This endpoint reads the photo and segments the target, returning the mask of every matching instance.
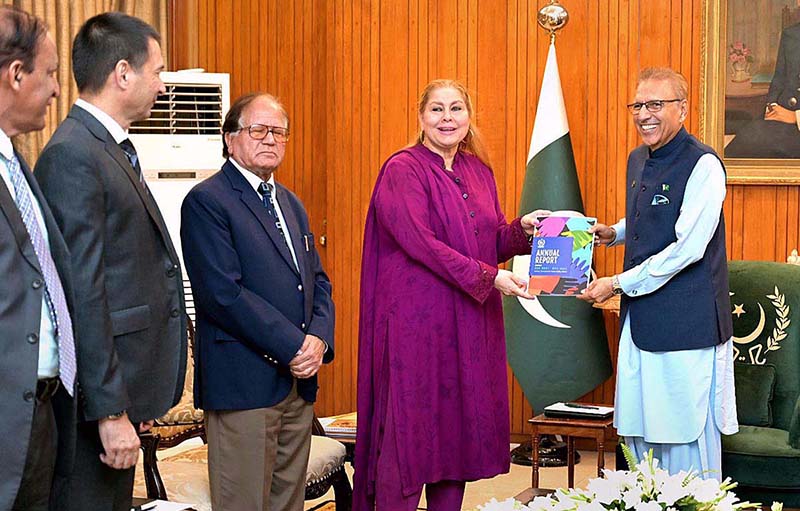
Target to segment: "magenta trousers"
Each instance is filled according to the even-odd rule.
[[[422,487],[410,495],[404,495],[402,489],[396,439],[391,414],[388,410],[384,434],[378,456],[375,487],[375,511],[414,511],[418,507],[422,492]],[[465,481],[457,481],[446,480],[424,485],[428,511],[460,511],[465,488]]]

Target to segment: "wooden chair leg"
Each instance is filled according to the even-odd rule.
[[[162,500],[167,500],[166,490],[158,469],[156,454],[160,438],[159,436],[150,434],[142,434],[140,437],[141,448],[143,452],[143,471],[146,487],[147,497]]]
[[[332,479],[332,484],[334,491],[336,507],[336,511],[350,511],[352,507],[352,488],[345,470],[343,466],[336,475]]]

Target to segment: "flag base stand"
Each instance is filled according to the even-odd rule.
[[[557,441],[552,435],[543,435],[540,440],[539,449],[539,467],[558,467],[567,465],[567,447],[565,442]],[[526,441],[511,451],[511,462],[518,465],[532,466],[532,445],[530,441]],[[580,456],[579,452],[575,451],[575,463],[580,462]]]

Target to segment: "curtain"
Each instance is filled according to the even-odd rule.
[[[2,4],[13,5],[39,17],[45,21],[56,44],[59,56],[59,67],[57,74],[62,93],[53,103],[48,112],[44,129],[14,137],[14,145],[32,167],[39,154],[60,122],[65,118],[78,95],[71,68],[71,49],[73,39],[80,27],[86,20],[99,13],[116,10],[138,17],[149,23],[158,30],[162,37],[161,46],[165,61],[168,55],[167,40],[167,8],[168,0],[0,0]]]

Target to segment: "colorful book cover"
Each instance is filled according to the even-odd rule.
[[[568,296],[580,294],[588,285],[590,279],[594,237],[588,230],[596,224],[596,219],[588,217],[575,217],[549,216],[540,219],[540,224],[533,238],[529,274],[530,276],[528,290],[533,295]]]

